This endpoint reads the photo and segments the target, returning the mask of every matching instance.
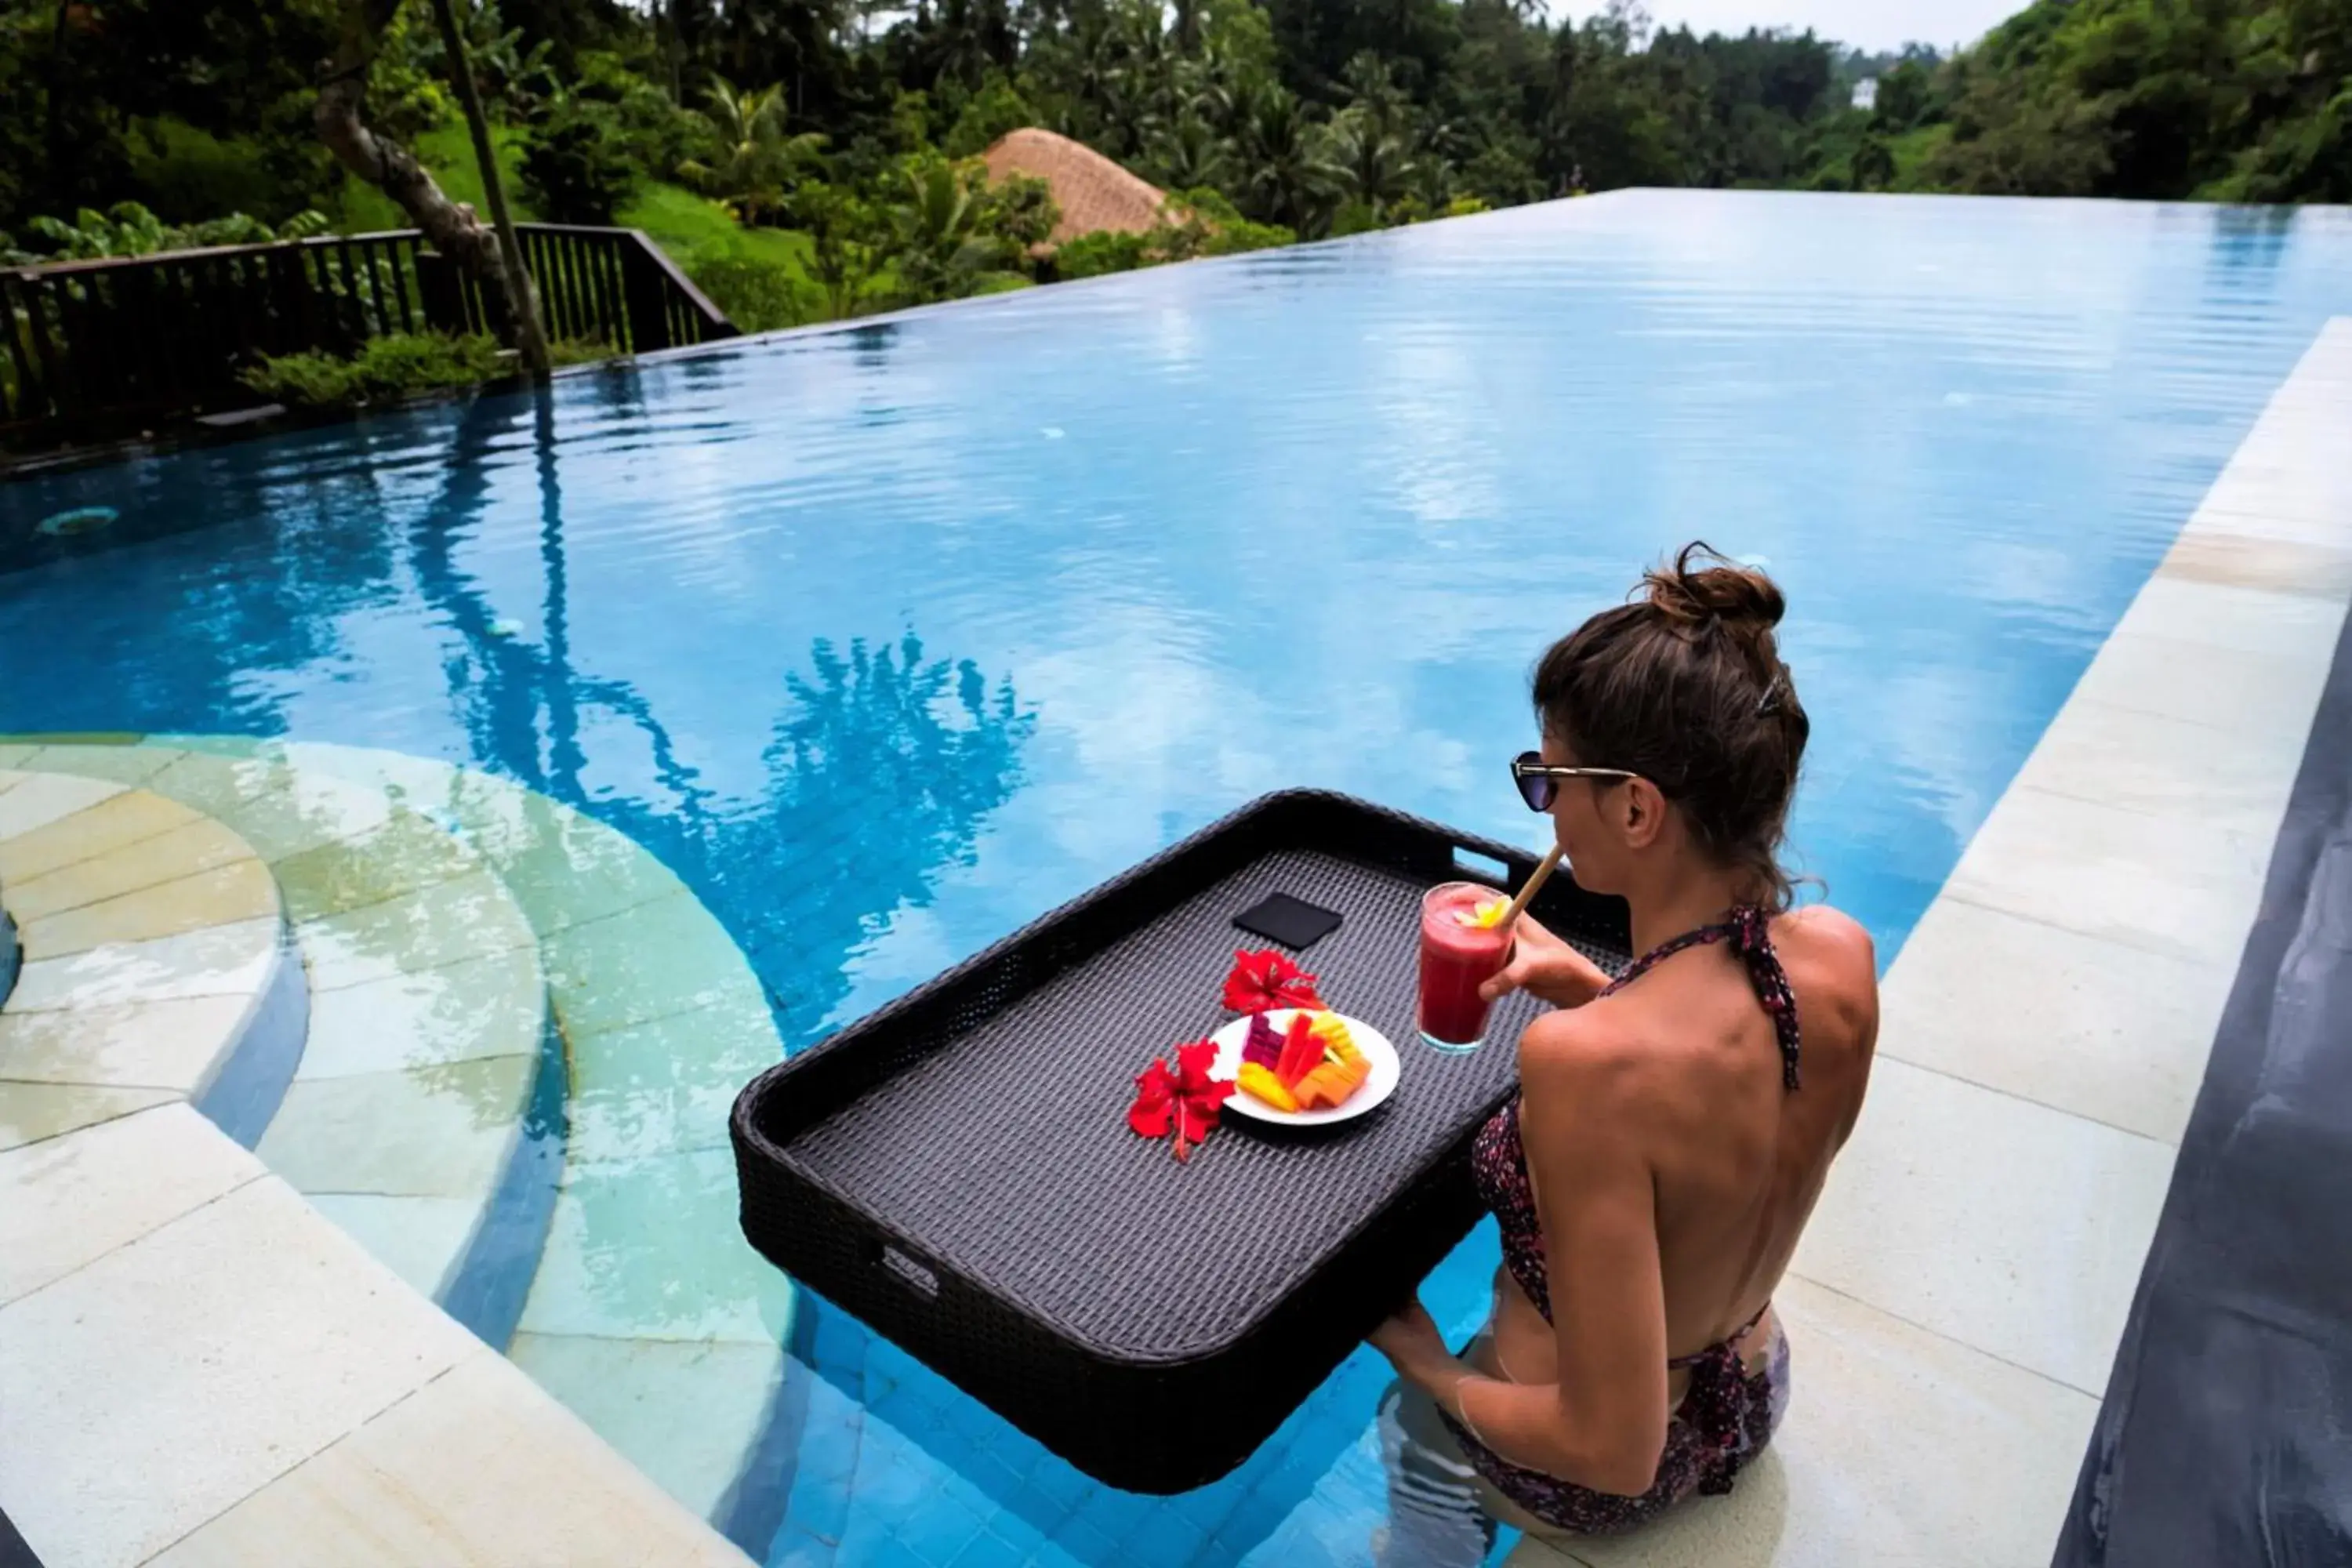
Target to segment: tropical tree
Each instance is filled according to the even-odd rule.
[[[1393,203],[1412,190],[1418,166],[1400,136],[1383,128],[1373,115],[1353,106],[1335,117],[1324,143],[1324,156],[1341,174],[1348,193],[1366,206],[1374,223],[1381,220]]]
[[[544,360],[544,344],[537,344],[536,309],[520,264],[506,266],[496,232],[478,219],[470,206],[452,202],[410,150],[370,125],[365,113],[370,76],[402,0],[340,0],[338,42],[322,75],[312,114],[320,141],[349,171],[382,190],[407,214],[435,249],[473,276],[507,321],[520,324],[527,341],[525,357]],[[478,121],[470,77],[461,81],[479,144],[488,142]],[[485,167],[485,181],[496,179],[495,167]],[[453,23],[446,42],[457,38]]]
[[[901,292],[913,303],[961,297],[974,291],[987,275],[1008,272],[1016,257],[1010,240],[985,225],[986,207],[981,188],[985,178],[940,159],[917,160],[903,172],[904,190],[888,213],[894,237],[894,262]]]
[[[1202,118],[1188,112],[1171,126],[1165,127],[1152,137],[1147,163],[1154,181],[1168,190],[1204,186],[1223,187],[1232,174],[1234,161],[1233,145]]]
[[[1348,174],[1327,157],[1297,98],[1277,85],[1268,83],[1254,93],[1244,125],[1244,148],[1249,172],[1245,182],[1250,216],[1307,232],[1319,226],[1332,199],[1347,185]]]
[[[827,141],[820,132],[786,133],[786,110],[781,83],[747,91],[719,77],[706,91],[706,115],[720,149],[711,161],[688,160],[678,165],[677,174],[695,188],[727,203],[743,223],[754,226],[781,213],[792,187],[813,167]]]

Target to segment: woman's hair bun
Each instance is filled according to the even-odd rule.
[[[1733,563],[1706,544],[1694,542],[1679,552],[1673,563],[1646,572],[1643,583],[1649,606],[1667,621],[1696,630],[1713,621],[1745,642],[1769,633],[1782,618],[1786,605],[1780,588],[1762,572]]]

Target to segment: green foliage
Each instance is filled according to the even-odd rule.
[[[757,332],[798,326],[817,319],[826,306],[822,291],[795,268],[743,254],[714,257],[691,267],[690,278],[735,324],[745,331]]]
[[[452,336],[436,333],[399,333],[371,339],[349,359],[314,352],[267,357],[239,374],[241,382],[265,398],[296,407],[352,407],[393,400],[419,392],[472,384],[511,373],[511,366],[495,339],[486,336]]]
[[[887,205],[892,255],[902,301],[913,305],[977,293],[994,276],[1013,272],[1023,263],[1024,248],[1048,235],[1058,216],[1044,182],[1024,181],[1009,194],[991,196],[983,169],[976,161],[959,164],[934,155],[909,158],[902,171],[903,186]]]
[[[979,154],[1007,132],[1039,123],[1039,116],[1006,74],[991,73],[982,89],[966,100],[941,143],[942,150],[950,159],[962,159]]]
[[[755,330],[1023,285],[1042,262],[1056,216],[1043,185],[989,186],[971,160],[1005,132],[1034,124],[1072,135],[1175,195],[1148,234],[1083,236],[1054,252],[1054,275],[1080,277],[1637,184],[2294,201],[2352,200],[2352,0],[2034,0],[1964,54],[1849,52],[1810,33],[1770,30],[1734,37],[1654,27],[1635,0],[1549,10],[1522,0],[776,0],[620,5],[612,0],[476,0],[463,6],[473,67],[519,217],[642,226],[743,324]],[[382,192],[344,178],[316,137],[317,62],[332,53],[346,0],[273,0],[224,6],[176,0],[0,6],[0,217],[32,256],[103,254],[279,235],[316,208],[344,228],[406,226]],[[367,123],[414,150],[453,200],[485,205],[428,7],[395,5],[366,86]],[[1851,108],[1855,82],[1877,80],[1872,109]]]
[[[1105,230],[1076,237],[1060,247],[1055,257],[1055,272],[1061,279],[1072,280],[1133,269],[1153,264],[1145,235]]]
[[[562,95],[552,103],[529,132],[520,167],[521,185],[545,220],[563,224],[612,225],[643,177],[614,113],[605,103]]]
[[[818,133],[787,134],[783,89],[780,83],[756,89],[740,89],[722,78],[716,78],[706,93],[707,119],[717,150],[710,161],[689,160],[679,164],[677,173],[694,187],[726,203],[747,226],[766,222],[781,213],[793,188],[812,171],[826,139]]]
[[[194,225],[168,226],[139,202],[122,202],[102,213],[85,207],[70,222],[48,216],[34,216],[26,226],[32,244],[21,248],[7,236],[0,233],[0,260],[10,266],[34,265],[45,261],[139,256],[211,246],[259,244],[304,238],[327,232],[329,221],[316,211],[306,211],[275,226],[238,212]]]

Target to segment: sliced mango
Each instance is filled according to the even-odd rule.
[[[1239,1089],[1274,1109],[1286,1112],[1294,1112],[1300,1109],[1299,1103],[1272,1071],[1256,1062],[1245,1062],[1240,1069],[1235,1081]]]

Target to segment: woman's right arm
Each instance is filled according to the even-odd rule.
[[[1572,1008],[1592,1000],[1610,982],[1610,976],[1583,953],[1524,913],[1515,924],[1513,952],[1508,964],[1481,988],[1481,995],[1489,1002],[1521,990],[1556,1007]]]

